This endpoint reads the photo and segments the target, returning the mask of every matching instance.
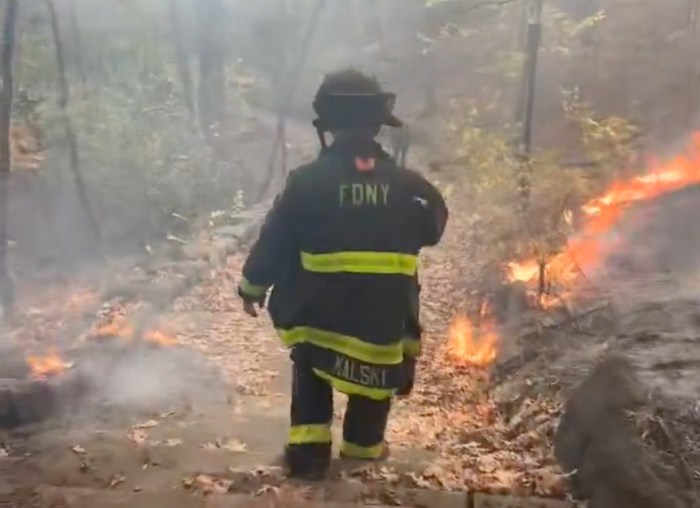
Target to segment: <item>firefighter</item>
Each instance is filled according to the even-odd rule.
[[[265,305],[267,292],[272,287],[268,310],[283,343],[290,348],[293,367],[291,423],[284,455],[289,476],[316,480],[324,476],[331,462],[331,427],[334,389],[349,396],[343,427],[341,457],[364,460],[381,460],[389,454],[384,435],[393,395],[408,395],[413,387],[416,359],[420,353],[417,265],[420,248],[439,243],[449,214],[440,192],[416,172],[400,168],[375,140],[382,126],[400,127],[402,123],[393,114],[395,94],[384,92],[376,79],[352,68],[327,75],[317,93],[313,105],[318,118],[314,121],[322,146],[318,159],[293,171],[269,212],[244,267],[238,293],[244,301],[244,310],[254,318]],[[333,143],[325,144],[328,132]]]

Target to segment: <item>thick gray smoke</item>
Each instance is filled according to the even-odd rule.
[[[85,379],[88,396],[83,407],[87,414],[98,406],[131,413],[145,411],[152,412],[162,412],[194,402],[203,403],[214,401],[226,401],[228,397],[226,386],[216,369],[202,357],[190,349],[174,347],[156,347],[147,344],[139,345],[121,343],[117,338],[114,342],[97,344],[83,352],[76,367]]]
[[[700,258],[697,254],[700,248],[700,229],[697,223],[697,210],[700,205],[700,185],[693,185],[646,202],[639,203],[628,210],[615,232],[622,240],[621,247],[608,261],[609,275],[620,278],[651,275],[666,276],[680,281],[698,276],[700,268]]]

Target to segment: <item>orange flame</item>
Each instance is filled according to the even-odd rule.
[[[178,341],[173,337],[160,330],[153,330],[145,333],[143,338],[145,342],[159,346],[168,347],[177,345]]]
[[[493,362],[497,356],[497,350],[498,336],[493,326],[487,323],[482,323],[481,327],[477,328],[473,324],[466,316],[458,316],[453,320],[449,330],[449,348],[450,356],[466,364],[483,367],[487,366]]]
[[[602,196],[592,199],[581,208],[585,218],[580,234],[569,241],[565,249],[551,260],[547,266],[549,278],[558,282],[573,282],[579,278],[581,267],[596,267],[609,251],[605,238],[619,221],[623,213],[632,203],[649,200],[700,182],[700,132],[694,134],[691,145],[685,154],[679,155],[653,168],[644,175],[625,181],[614,182]],[[509,281],[531,282],[538,277],[538,265],[536,260],[527,260],[523,262],[508,263]]]
[[[116,315],[109,321],[99,325],[92,335],[93,338],[106,338],[115,337],[123,339],[127,341],[132,341],[138,338],[135,327],[127,322],[125,316],[121,315]],[[168,347],[178,345],[177,339],[171,335],[159,329],[152,329],[138,335],[144,342],[163,347]]]
[[[109,321],[98,326],[93,336],[97,338],[118,337],[128,339],[132,339],[134,335],[134,330],[133,326],[126,322],[124,316],[116,316]]]
[[[69,368],[69,364],[63,361],[57,353],[53,352],[45,356],[31,356],[27,358],[27,363],[31,371],[32,377],[36,379],[44,379],[62,372]]]

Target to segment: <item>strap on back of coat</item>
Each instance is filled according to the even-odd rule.
[[[315,374],[328,382],[338,391],[347,395],[360,395],[371,399],[380,401],[392,398],[396,390],[367,387],[338,378],[327,373],[319,369],[313,369]]]
[[[337,352],[358,360],[375,365],[394,365],[399,364],[403,361],[404,351],[404,343],[400,340],[388,345],[378,345],[363,341],[357,338],[311,327],[301,326],[290,329],[279,329],[278,332],[282,340],[287,347],[306,342],[322,348]]]
[[[301,260],[303,268],[308,271],[318,273],[352,273],[405,275],[412,276],[416,274],[418,266],[418,256],[409,254],[387,252],[343,251],[339,252],[316,254],[301,251]]]

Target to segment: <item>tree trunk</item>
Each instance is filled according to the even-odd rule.
[[[290,67],[288,75],[292,76],[289,81],[285,81],[284,92],[281,96],[281,110],[286,112],[289,105],[293,100],[305,65],[309,47],[315,33],[320,16],[326,4],[326,0],[317,0],[308,27],[301,45],[300,52],[297,59],[294,63],[294,67]],[[276,172],[275,171],[275,160],[281,143],[285,143],[284,134],[284,127],[283,123],[278,123],[278,128],[277,133],[273,142],[270,157],[268,160],[266,178],[256,196],[255,202],[259,202],[265,198],[274,185]],[[283,152],[283,157],[287,156]]]
[[[367,31],[365,27],[365,21],[362,15],[363,10],[361,5],[359,5],[359,0],[348,0],[346,4],[347,13],[350,19],[351,25],[352,36],[358,52],[362,50],[367,43]]]
[[[223,0],[196,0],[198,23],[198,40],[199,74],[198,101],[200,125],[204,133],[208,138],[212,133],[212,129],[224,118],[226,99],[226,61],[225,36],[226,24],[225,20],[226,10]]]
[[[10,195],[9,190],[11,166],[10,128],[13,97],[13,64],[15,48],[15,38],[18,4],[17,0],[7,0],[5,15],[1,61],[2,71],[2,94],[0,98],[0,304],[5,312],[10,312],[14,303],[14,287],[8,264],[9,232],[9,221],[8,216]]]
[[[180,11],[178,4],[178,0],[169,0],[168,7],[168,12],[176,58],[178,72],[180,81],[182,88],[183,101],[188,112],[191,122],[195,122],[196,114],[194,96],[194,86],[187,52],[183,39],[184,35],[182,27],[182,21]]]
[[[82,40],[75,1],[76,0],[68,0],[67,5],[70,18],[71,31],[73,40],[73,49],[75,56],[75,62],[79,76],[80,76],[82,92],[83,96],[87,91],[87,76],[84,64],[82,48]]]
[[[278,0],[278,4],[280,23],[279,52],[278,73],[277,78],[279,83],[277,92],[278,102],[278,116],[277,135],[280,139],[281,173],[286,176],[288,171],[287,164],[286,121],[289,113],[288,111],[289,104],[285,103],[284,92],[288,86],[287,79],[289,68],[287,48],[289,39],[288,35],[289,31],[289,12],[287,0]]]
[[[80,168],[77,137],[72,127],[68,110],[70,99],[70,90],[66,74],[64,54],[59,23],[54,0],[45,0],[49,11],[58,72],[59,95],[58,104],[62,114],[62,118],[66,140],[68,144],[71,171],[80,202],[88,220],[91,231],[99,246],[101,239],[101,230],[89,198],[85,183]]]

